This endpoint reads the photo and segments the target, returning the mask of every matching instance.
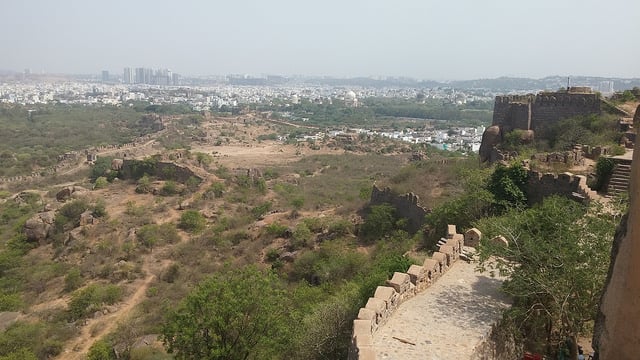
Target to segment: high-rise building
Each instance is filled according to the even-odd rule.
[[[132,68],[126,67],[123,72],[123,83],[128,84],[133,84],[135,81],[135,77],[134,72]]]
[[[135,71],[135,81],[133,81],[137,84],[144,84],[145,82],[145,69],[143,68],[136,68]]]
[[[153,82],[153,69],[149,68],[144,68],[143,71],[143,82],[141,83],[148,84],[152,84]]]
[[[109,82],[110,78],[109,75],[109,71],[105,70],[103,70],[101,74],[102,82]]]

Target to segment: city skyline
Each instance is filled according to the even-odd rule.
[[[640,68],[633,61],[640,56],[640,50],[633,46],[640,27],[634,17],[640,10],[640,4],[614,0],[605,6],[592,0],[555,2],[545,0],[523,4],[500,0],[488,4],[464,0],[447,4],[408,0],[397,2],[374,1],[345,3],[329,0],[319,4],[303,4],[289,0],[262,2],[254,0],[217,4],[198,1],[185,1],[178,4],[166,1],[141,1],[134,3],[117,0],[100,6],[73,0],[52,3],[40,0],[6,3],[3,9],[8,16],[0,25],[0,42],[4,55],[0,61],[0,69],[18,71],[29,68],[34,73],[99,74],[104,70],[121,76],[124,67],[166,69],[185,75],[264,74],[345,77],[410,77],[418,79],[445,80],[492,78],[504,76],[539,78],[556,75],[577,75],[628,78],[640,78]]]

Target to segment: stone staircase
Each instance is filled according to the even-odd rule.
[[[617,161],[607,187],[607,197],[611,198],[628,191],[630,182],[631,165],[631,161]]]

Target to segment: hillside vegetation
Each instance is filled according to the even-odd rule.
[[[32,107],[10,106],[2,105],[0,111],[0,176],[10,176],[30,173],[44,167],[55,165],[58,161],[58,156],[67,152],[94,146],[128,143],[136,137],[152,132],[152,123],[144,121],[144,113],[132,109],[107,106],[99,107],[66,106],[58,105]]]
[[[522,234],[532,227],[530,220],[550,215],[535,233],[515,238],[542,247],[536,258],[542,266],[552,259],[539,255],[561,243],[546,244],[560,233],[552,231],[555,216],[570,211],[564,231],[591,229],[579,221],[591,212],[579,204],[557,201],[527,210],[526,171],[520,164],[480,169],[475,159],[459,158],[434,150],[389,139],[358,137],[348,144],[330,140],[300,142],[285,138],[293,129],[313,129],[263,118],[263,114],[215,117],[187,113],[171,119],[165,131],[153,135],[156,142],[124,167],[112,166],[113,153],[99,158],[85,177],[82,172],[71,182],[52,177],[43,180],[38,189],[26,189],[32,183],[16,184],[0,193],[0,310],[9,316],[0,335],[0,359],[115,359],[184,359],[188,358],[231,359],[346,359],[353,319],[377,287],[396,271],[406,271],[410,265],[422,263],[450,223],[463,231],[475,225],[488,234]],[[422,205],[430,210],[422,230],[409,233],[406,222],[392,206],[368,204],[373,185],[390,186],[395,193],[411,191],[420,195]],[[571,295],[572,314],[587,315],[600,291],[601,266],[605,266],[609,232],[617,218],[606,215],[594,223],[601,231],[588,251],[597,251],[598,277],[576,292],[589,291],[589,303],[573,302],[585,298]],[[531,347],[549,346],[549,354],[558,350],[559,343],[545,344],[540,322],[525,322],[516,310],[509,317],[523,339],[532,338]],[[145,131],[135,126],[141,113],[126,109],[112,115],[131,126],[122,131],[122,139]],[[524,312],[532,299],[518,292],[520,284],[515,277],[507,286]],[[571,336],[587,332],[591,318],[557,330]],[[24,230],[35,224],[49,224],[41,237]],[[587,250],[568,247],[557,256],[571,256]],[[528,254],[507,254],[524,265]],[[414,150],[424,153],[423,160],[409,161]],[[176,176],[177,166],[189,170],[192,176]],[[483,256],[498,254],[499,249],[487,247]],[[565,283],[550,281],[550,287]]]

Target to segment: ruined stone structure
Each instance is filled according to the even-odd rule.
[[[495,100],[492,126],[485,130],[480,150],[480,157],[482,162],[489,160],[491,149],[501,141],[505,134],[517,129],[526,132],[527,139],[532,140],[534,135],[538,136],[560,119],[595,114],[599,114],[601,110],[601,100],[599,95],[592,92],[590,88],[580,87],[571,87],[568,91],[548,92],[542,92],[538,94],[497,96]]]
[[[546,197],[553,195],[560,195],[581,202],[587,202],[601,197],[598,194],[589,188],[586,182],[586,177],[581,175],[577,175],[567,172],[561,174],[543,173],[529,169],[528,174],[527,193],[529,205],[541,202]],[[374,184],[369,204],[374,205],[389,204],[395,207],[398,217],[408,219],[407,230],[411,232],[415,232],[421,229],[425,222],[425,217],[431,210],[422,205],[418,196],[412,193],[402,194],[397,194],[387,187],[381,190]]]
[[[571,166],[584,165],[584,153],[581,147],[571,150],[573,151],[567,151],[548,153],[541,153],[535,154],[531,156],[531,160],[535,160],[541,163],[560,163],[565,164]]]
[[[640,164],[640,147],[636,142],[631,173],[631,183],[629,193],[630,200],[628,213],[623,219],[616,232],[611,254],[611,262],[594,332],[593,344],[596,351],[595,359],[606,360],[610,359],[625,360],[638,359],[640,352]],[[639,117],[640,105],[636,111],[636,117]]]
[[[176,182],[184,183],[191,177],[195,178],[201,181],[203,179],[198,176],[189,168],[185,166],[181,166],[171,162],[156,162],[152,173],[147,175],[159,177],[160,179],[178,181]],[[127,179],[131,178],[136,166],[144,161],[138,160],[123,160],[120,172],[120,177],[123,179]]]
[[[567,172],[560,174],[547,173],[543,174],[537,171],[530,170],[528,173],[527,194],[529,206],[540,202],[546,197],[553,195],[557,195],[564,196],[577,201],[586,202],[599,198],[598,194],[587,186],[586,177],[581,175],[577,175]]]
[[[464,235],[457,233],[455,225],[448,226],[446,243],[440,247],[440,250],[425,260],[422,266],[412,265],[406,273],[396,272],[387,282],[387,286],[378,286],[373,296],[369,298],[365,307],[360,309],[356,320],[354,320],[352,338],[349,354],[349,360],[376,360],[376,355],[372,347],[372,335],[377,331],[379,327],[383,326],[397,308],[404,302],[430,286],[442,276],[460,257],[464,244]]]
[[[412,193],[400,195],[393,193],[391,189],[387,187],[381,190],[376,186],[374,184],[372,191],[370,202],[371,205],[379,205],[387,203],[394,207],[399,217],[408,219],[407,230],[413,233],[419,230],[424,223],[425,215],[430,211],[419,204],[419,197]]]

